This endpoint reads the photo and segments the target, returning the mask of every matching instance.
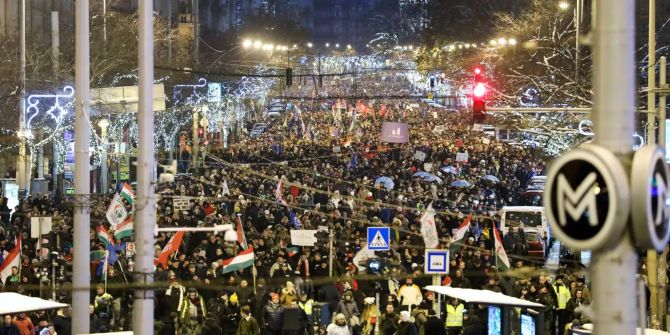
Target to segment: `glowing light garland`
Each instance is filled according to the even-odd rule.
[[[61,106],[61,99],[74,98],[74,88],[71,86],[66,86],[62,89],[65,94],[49,94],[31,95],[27,97],[26,101],[27,105],[25,111],[26,128],[30,129],[32,125],[32,120],[40,114],[39,106],[42,101],[52,99],[54,100],[53,104],[45,113],[58,123],[59,123],[63,120],[64,116],[68,114],[68,110]]]

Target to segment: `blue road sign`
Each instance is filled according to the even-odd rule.
[[[429,249],[425,251],[425,268],[424,272],[427,274],[447,274],[449,271],[449,250],[443,250]]]
[[[390,250],[390,227],[367,227],[367,245],[369,250],[379,251],[383,251]]]

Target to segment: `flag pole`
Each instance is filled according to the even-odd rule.
[[[109,254],[109,250],[108,248],[105,252],[105,256],[103,268],[104,286],[104,290],[106,294],[107,291],[107,278],[108,266]]]
[[[117,262],[121,271],[123,276],[126,283],[127,285],[128,283],[128,281],[123,268],[122,264],[118,258],[117,261]]]

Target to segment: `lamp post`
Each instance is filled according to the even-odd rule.
[[[107,131],[109,124],[109,120],[105,118],[98,120],[98,125],[101,130],[101,138],[102,142],[101,144],[102,148],[101,159],[101,190],[103,194],[106,194],[109,188],[108,177],[108,144]]]

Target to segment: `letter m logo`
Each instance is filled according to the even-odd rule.
[[[559,220],[560,226],[565,226],[567,223],[566,213],[573,221],[579,221],[585,211],[589,210],[589,224],[592,226],[598,226],[598,215],[596,201],[596,195],[593,191],[593,186],[597,178],[596,172],[591,172],[574,190],[563,173],[558,176],[557,187],[557,201]]]

